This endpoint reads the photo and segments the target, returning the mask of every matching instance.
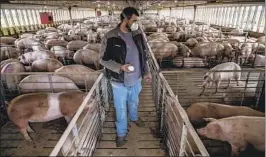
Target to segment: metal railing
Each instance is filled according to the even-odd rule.
[[[37,92],[48,92],[52,93],[56,92],[73,91],[82,91],[88,93],[92,87],[94,82],[100,74],[100,72],[81,73],[77,73],[73,72],[74,73],[52,72],[22,72],[20,73],[2,73],[0,83],[1,91],[1,95],[3,98],[2,106],[6,109],[6,103],[3,101],[9,101],[19,95],[28,93]]]
[[[166,146],[167,153],[171,156],[193,156],[197,155],[206,156],[210,156],[194,129],[189,121],[186,113],[180,104],[177,97],[173,92],[170,87],[160,70],[159,66],[150,47],[148,43],[147,44],[150,58],[148,61],[149,68],[152,76],[152,85],[153,99],[156,106],[156,110],[159,121],[157,128],[157,132],[161,138],[162,137],[163,141]],[[143,33],[146,43],[147,41],[146,35]]]
[[[237,85],[237,81],[233,79],[229,82],[226,80],[222,80],[217,90],[217,93],[215,93],[215,84],[213,81],[213,86],[206,87],[204,94],[200,95],[203,89],[203,84],[204,80],[203,76],[210,70],[204,69],[196,69],[172,71],[164,71],[162,72],[175,94],[179,96],[179,100],[184,108],[186,108],[190,105],[194,103],[201,102],[209,102],[233,105],[249,106],[253,108],[258,108],[259,103],[264,86],[265,80],[265,73],[264,69],[255,68],[257,69],[253,69],[231,70],[224,70],[216,71],[212,70],[211,72],[216,74],[223,73],[223,75],[229,75],[239,73],[241,73],[239,81],[239,86]]]
[[[60,156],[60,149],[64,156],[92,156],[97,144],[99,139],[100,139],[104,121],[105,121],[105,111],[109,111],[109,96],[110,90],[107,79],[103,77],[103,74],[100,75],[87,95],[76,113],[53,150],[49,156]],[[92,109],[87,110],[85,109],[88,104],[92,104],[95,108],[93,112]],[[71,130],[74,134],[72,136]]]

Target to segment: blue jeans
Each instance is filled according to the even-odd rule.
[[[128,127],[127,120],[127,106],[128,104],[129,116],[130,120],[132,121],[136,121],[138,118],[138,114],[139,94],[142,89],[141,80],[141,79],[134,85],[129,87],[126,87],[123,83],[111,82],[113,92],[115,111],[116,109],[116,128],[117,136],[121,137],[126,136],[127,132],[127,125]]]

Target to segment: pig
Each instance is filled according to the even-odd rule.
[[[202,42],[200,43],[208,42],[208,40],[203,37],[198,37],[194,38],[198,41],[198,43]]]
[[[69,118],[73,116],[76,112],[82,103],[86,95],[85,93],[81,92],[75,92],[71,92],[49,93],[33,93],[25,94],[15,97],[8,105],[7,113],[9,118],[18,128],[20,132],[24,137],[27,141],[32,141],[32,139],[27,132],[35,132],[30,128],[29,122],[45,122],[49,121],[63,117]]]
[[[97,52],[101,51],[100,50],[101,44],[96,43],[94,44],[90,43],[88,44],[82,48],[84,49],[88,49],[93,50]]]
[[[31,38],[22,38],[20,39],[19,39],[16,41],[15,42],[16,47],[20,50],[29,49],[31,50],[33,45],[41,45],[41,44],[38,40]]]
[[[179,56],[188,57],[190,56],[191,51],[185,44],[174,41],[175,42],[171,42],[173,43],[178,47],[178,51],[177,55]]]
[[[208,59],[206,58],[210,58],[214,56],[215,56],[218,61],[221,54],[222,54],[224,50],[224,46],[222,44],[218,43],[211,42],[213,43],[204,43],[196,45],[191,51],[191,56],[196,57],[205,58],[206,61]]]
[[[224,47],[224,51],[221,52],[221,61],[219,62],[224,61],[222,60],[226,57],[230,63],[235,57],[235,50],[234,52],[233,48],[231,44],[227,42],[224,42],[222,43]]]
[[[239,156],[240,152],[245,150],[248,145],[249,144],[253,145],[255,149],[256,149],[263,152],[265,151],[265,118],[263,117],[259,117],[239,116],[232,116],[234,117],[225,118],[217,120],[212,118],[206,118],[204,119],[211,122],[205,127],[197,130],[199,134],[199,135],[204,136],[211,139],[217,140],[226,141],[230,144],[232,149],[231,156]]]
[[[56,70],[55,72],[57,75],[66,77],[70,79],[77,85],[81,86],[85,86],[86,84],[86,88],[90,88],[89,89],[93,86],[94,83],[97,79],[99,75],[99,73],[96,73],[95,70],[89,68],[82,65],[66,65],[68,66],[64,66]],[[71,74],[71,72],[80,73],[82,74]],[[61,73],[66,73],[64,74],[59,74]]]
[[[99,61],[100,57],[99,53],[95,51],[86,49],[83,49],[79,50],[75,53],[73,58],[75,63],[78,64],[94,64],[96,69],[98,70],[100,69],[100,65]]]
[[[30,33],[25,33],[21,35],[20,34],[20,38],[33,38],[34,34]]]
[[[243,35],[244,34],[244,30],[240,28],[235,28],[237,29],[233,29],[232,32],[231,30],[229,35]]]
[[[19,62],[19,60],[17,59],[6,59],[8,60],[1,61],[1,70],[6,64],[14,62]]]
[[[68,43],[69,42],[59,39],[50,39],[45,42],[45,47],[46,45],[47,49],[51,49],[51,47],[56,46],[61,46],[66,47]]]
[[[75,84],[73,81],[65,77],[56,75],[29,75],[20,81],[19,86],[21,92],[23,93],[42,92],[54,92],[73,91],[80,91],[80,90]]]
[[[41,29],[42,30],[38,30],[36,33],[36,35],[40,35],[43,36],[46,32],[46,30],[45,29]]]
[[[67,45],[67,49],[71,51],[76,51],[80,49],[81,49],[89,43],[81,40],[73,40],[75,41],[70,41]]]
[[[186,45],[191,48],[195,47],[198,43],[198,41],[194,38],[190,38],[185,42],[185,46]]]
[[[1,81],[2,81],[5,86],[6,84],[7,89],[9,89],[11,91],[15,91],[17,89],[17,85],[23,77],[22,75],[6,75],[4,74],[17,73],[21,73],[26,71],[25,67],[20,63],[18,62],[13,62],[6,64],[1,70]]]
[[[259,44],[264,44],[265,46],[265,36],[262,36],[258,38],[256,42],[261,43]]]
[[[256,54],[258,55],[253,55],[255,56],[254,59],[255,59],[254,62],[254,67],[265,67],[265,56],[263,55]]]
[[[64,65],[59,61],[57,59],[51,58],[45,58],[47,59],[43,59],[35,60],[32,64],[32,71],[35,72],[53,72],[57,69],[58,69]]]
[[[222,80],[228,80],[228,86],[225,88],[228,88],[230,84],[231,79],[235,79],[233,80],[237,81],[237,86],[239,86],[241,75],[240,69],[241,71],[241,69],[239,65],[233,62],[227,62],[225,63],[219,64],[214,67],[208,72],[204,75],[203,89],[201,93],[198,95],[201,96],[204,92],[206,87],[208,87],[211,83],[215,83],[216,87],[215,92],[212,94],[216,94],[220,84]],[[218,70],[235,70],[235,72],[217,72],[215,71],[220,71]],[[214,71],[216,72],[213,72]]]
[[[47,27],[44,29],[48,32],[57,32],[58,30],[56,28],[52,27]]]
[[[171,43],[155,43],[153,47],[152,46],[152,50],[155,56],[155,58],[159,60],[159,64],[161,64],[163,59],[164,58],[171,57],[169,58],[174,58],[177,54],[178,48],[175,44]]]
[[[167,31],[165,32],[171,32],[172,33],[176,32],[177,28],[174,26],[167,26],[165,30]]]
[[[186,111],[190,121],[193,122],[197,122],[203,120],[203,118],[213,118],[218,119],[230,117],[235,116],[253,116],[264,117],[265,115],[265,113],[254,110],[249,107],[243,106],[233,106],[224,104],[205,102],[198,102],[200,103],[195,103],[190,106]]]
[[[198,67],[196,68],[202,67],[206,67],[207,65],[202,58],[194,57],[184,57],[186,58],[181,57],[177,57],[173,59],[173,64],[177,67],[193,68]]]
[[[256,53],[254,54],[260,54],[265,55],[265,45],[258,43],[254,43],[252,46],[252,54]]]
[[[55,58],[55,56],[52,52],[48,51],[35,51],[33,52],[29,52],[22,55],[18,58],[21,63],[26,64],[30,64],[34,62],[35,60],[49,58]]]
[[[246,43],[242,44],[242,45],[240,49],[240,54],[244,59],[244,63],[248,63],[247,62],[252,52],[252,45],[254,44],[250,43]]]
[[[0,57],[0,61],[2,61],[8,59],[17,59],[21,53],[20,51],[12,47],[0,47],[1,52]]]
[[[9,37],[0,37],[0,43],[8,45],[14,45],[14,43],[16,39],[17,38]]]
[[[74,53],[74,51],[67,50],[65,47],[61,46],[54,46],[49,50],[52,52],[54,52],[55,56],[59,58],[72,59],[73,59]]]

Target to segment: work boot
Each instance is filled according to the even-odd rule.
[[[123,147],[121,146],[125,145],[126,141],[126,136],[122,136],[124,137],[117,137],[116,140],[116,147]]]
[[[134,121],[131,122],[135,123],[138,127],[145,127],[145,124],[139,117],[138,120]]]

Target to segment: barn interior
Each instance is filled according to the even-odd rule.
[[[223,157],[232,155],[233,148],[231,144],[232,139],[215,139],[200,134],[198,130],[205,127],[214,122],[207,122],[204,118],[216,118],[209,116],[217,114],[225,116],[216,117],[217,121],[240,116],[245,116],[265,121],[265,1],[259,0],[156,0],[152,1],[136,0],[115,1],[108,0],[1,0],[1,18],[0,40],[1,48],[1,85],[0,123],[1,129],[0,140],[0,154],[4,156],[184,156],[188,157],[197,156]],[[120,23],[120,15],[125,7],[135,7],[140,15],[137,22],[138,28],[142,35],[148,58],[147,63],[152,79],[151,83],[142,82],[142,90],[139,96],[139,105],[138,112],[146,127],[140,128],[128,120],[128,133],[125,146],[116,147],[116,111],[113,98],[112,83],[105,75],[105,68],[100,62],[101,45],[105,35]],[[41,117],[43,108],[38,111],[32,109],[28,106],[35,103],[40,106],[39,94],[56,95],[63,92],[71,95],[65,97],[63,101],[78,105],[70,120],[62,116],[43,122],[28,122],[34,132],[27,130],[33,141],[26,140],[18,126],[31,114],[27,111],[40,112]],[[208,104],[218,103],[217,112],[209,113],[200,119],[200,125],[194,123],[188,110],[197,104]],[[260,157],[265,156],[265,140],[263,149],[259,149],[257,145],[244,138],[244,145],[237,150],[239,157]],[[265,128],[255,123],[243,122],[244,124],[254,126],[247,129],[232,129],[230,133],[240,135],[245,130],[245,137],[252,136],[252,139],[260,141],[265,138]],[[76,99],[70,92],[79,92],[85,95],[80,99]],[[26,97],[30,94],[34,95],[25,100],[25,104],[17,103],[20,98]],[[231,111],[224,111],[223,106],[236,107]],[[25,106],[21,110],[15,109],[14,104]],[[197,109],[192,116],[202,112]],[[242,139],[235,143],[243,144]],[[242,110],[248,110],[248,116]],[[242,121],[237,123],[241,127]],[[16,116],[14,112],[21,113]]]

